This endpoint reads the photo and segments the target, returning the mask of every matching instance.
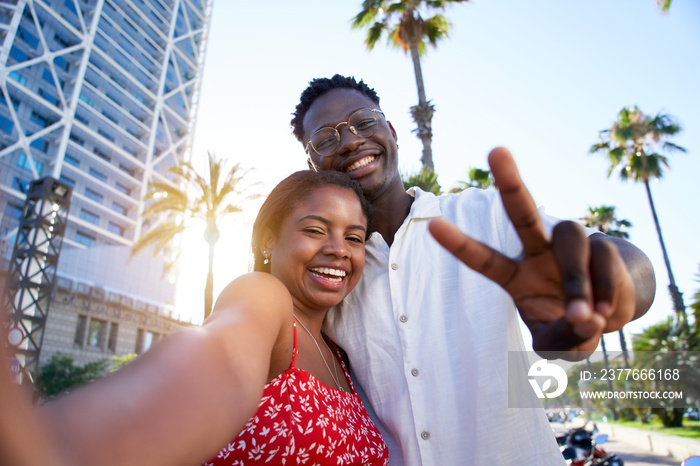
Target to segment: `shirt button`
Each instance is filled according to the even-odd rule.
[[[391,265],[391,269],[393,270],[397,270],[398,269],[398,265],[396,263],[392,263]]]
[[[411,370],[411,374],[415,377],[417,377],[419,374],[419,370],[414,368],[414,369]]]
[[[401,315],[399,318],[400,322],[405,323],[406,323],[408,319],[406,315]]]
[[[428,440],[430,437],[430,433],[427,431],[423,431],[421,434],[421,438],[424,440]]]

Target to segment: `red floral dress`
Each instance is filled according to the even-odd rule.
[[[298,351],[296,321],[294,327],[294,352],[291,367],[266,385],[257,412],[249,421],[239,435],[221,450],[216,457],[202,464],[206,466],[224,465],[230,466],[264,464],[299,465],[388,465],[388,452],[386,444],[368,415],[351,381],[345,365],[340,357],[342,367],[353,393],[349,393],[328,387],[309,373],[295,367]],[[332,345],[336,352],[340,355],[338,348]]]

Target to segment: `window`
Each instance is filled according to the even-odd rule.
[[[141,134],[134,130],[129,127],[126,127],[126,129],[127,133],[128,133],[137,139],[139,139],[141,138]]]
[[[92,100],[83,94],[81,93],[79,97],[79,99],[89,106],[92,107],[93,107],[94,103]]]
[[[96,202],[100,203],[104,202],[103,201],[104,196],[91,189],[87,187],[86,186],[84,193],[86,197]]]
[[[21,167],[29,171],[32,171],[31,163],[25,153],[21,152],[17,162],[17,166]],[[36,168],[38,175],[41,175],[43,168],[43,164],[36,161],[35,160],[34,164]]]
[[[80,161],[76,158],[72,156],[69,154],[65,154],[64,159],[65,162],[76,167],[79,167],[80,165]]]
[[[126,208],[120,204],[113,202],[112,205],[112,210],[113,210],[125,216],[127,215],[127,208]]]
[[[109,222],[107,230],[111,232],[120,236],[123,236],[124,232],[124,228],[121,226],[112,222]]]
[[[120,123],[119,122],[118,119],[109,113],[105,111],[102,111],[102,115],[106,117],[109,120],[116,124]]]
[[[32,111],[31,115],[30,116],[30,120],[40,125],[45,128],[51,124],[49,118],[37,113],[38,112]]]
[[[116,322],[110,323],[110,327],[108,343],[108,349],[112,352],[116,352],[118,332],[119,326]]]
[[[115,138],[105,131],[100,128],[100,129],[97,130],[98,134],[99,134],[111,142],[115,142]]]
[[[72,187],[75,187],[75,180],[65,176],[66,175],[61,174],[59,179],[66,184]]]
[[[129,188],[125,186],[120,183],[116,183],[115,186],[116,189],[124,194],[129,195],[130,195],[130,188]]]
[[[68,10],[77,15],[77,12],[75,8],[75,4],[74,4],[73,0],[64,0],[64,7],[65,5],[68,9]]]
[[[102,320],[96,319],[91,318],[89,324],[87,335],[87,340],[86,342],[87,346],[103,349],[105,337],[106,336],[107,322]]]
[[[25,85],[27,81],[26,77],[20,75],[17,71],[13,71],[8,74],[8,76],[16,81],[22,85]]]
[[[75,119],[80,122],[84,124],[84,125],[88,125],[89,123],[88,119],[78,113],[75,114]]]
[[[15,46],[13,46],[10,53],[10,56],[18,62],[22,62],[26,60],[28,58],[26,54]]]
[[[58,105],[58,101],[57,97],[54,96],[43,89],[39,87],[38,92],[38,94],[46,100],[56,106]]]
[[[128,167],[122,164],[119,164],[119,169],[123,171],[133,177],[134,177],[135,171],[134,173],[134,169]]]
[[[78,319],[77,322],[75,335],[74,340],[74,344],[80,346],[81,348],[84,346],[86,330],[87,330],[87,316],[82,315],[78,315]]]
[[[22,40],[33,48],[36,48],[39,43],[39,39],[32,34],[28,32],[23,28],[19,28],[19,36]]]
[[[48,69],[46,69],[43,71],[42,78],[43,80],[53,85],[54,85],[54,82],[53,77],[51,73]]]
[[[100,180],[101,181],[106,182],[108,178],[107,175],[106,175],[99,171],[91,167],[89,169],[89,174],[94,177]]]
[[[108,92],[107,91],[106,96],[108,98],[120,106],[122,106],[122,104],[120,100],[115,96],[112,94]]]
[[[137,334],[136,350],[136,354],[141,354],[149,349],[158,339],[158,334],[153,332],[142,329],[138,329]]]
[[[65,48],[67,48],[71,46],[72,44],[66,39],[58,34],[55,34],[54,36],[54,40],[55,40]]]
[[[22,217],[23,211],[23,207],[18,205],[8,203],[6,206],[5,210],[5,214],[15,219],[18,219]]]
[[[54,64],[60,68],[68,72],[70,65],[63,57],[64,56],[57,56],[54,60]]]
[[[14,126],[14,124],[12,120],[6,118],[1,115],[0,116],[0,131],[2,131],[8,134],[11,134],[13,130]]]
[[[48,149],[49,143],[48,141],[44,140],[44,138],[37,138],[29,145],[32,147],[42,152],[46,153]],[[35,166],[37,163],[35,159],[35,161]],[[37,169],[38,171],[38,166]]]
[[[107,161],[110,161],[112,157],[98,147],[94,147],[93,150],[94,153],[103,159]]]
[[[14,177],[12,183],[12,188],[13,188],[25,194],[28,192],[29,186],[29,181],[23,180],[18,177]]]
[[[99,223],[99,216],[91,212],[84,209],[81,209],[81,211],[79,215],[80,218],[93,224],[98,225]]]
[[[92,247],[95,246],[96,242],[96,238],[82,232],[78,231],[75,238],[78,243],[88,247]]]
[[[78,144],[82,146],[83,146],[85,142],[84,139],[81,138],[77,136],[73,133],[71,133],[69,137],[69,139]]]

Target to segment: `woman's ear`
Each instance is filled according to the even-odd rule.
[[[266,254],[270,254],[274,248],[275,242],[275,236],[270,229],[265,229],[265,230],[261,237],[260,244],[260,248],[264,255]]]

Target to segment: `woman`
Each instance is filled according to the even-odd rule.
[[[253,231],[254,271],[231,282],[218,298],[213,314],[201,328],[190,328],[168,337],[128,366],[33,413],[22,403],[13,404],[23,419],[12,419],[13,413],[0,415],[0,464],[14,464],[15,458],[45,464],[73,465],[176,464],[191,465],[212,457],[206,464],[284,464],[357,464],[387,464],[386,446],[361,405],[333,343],[324,341],[320,329],[328,308],[340,302],[356,285],[364,265],[364,242],[372,230],[370,208],[358,185],[340,173],[304,171],[293,174],[275,188],[261,208]],[[17,388],[10,384],[6,366],[0,376],[0,400],[18,399]],[[35,449],[38,436],[48,448]],[[11,438],[21,430],[33,436]]]

